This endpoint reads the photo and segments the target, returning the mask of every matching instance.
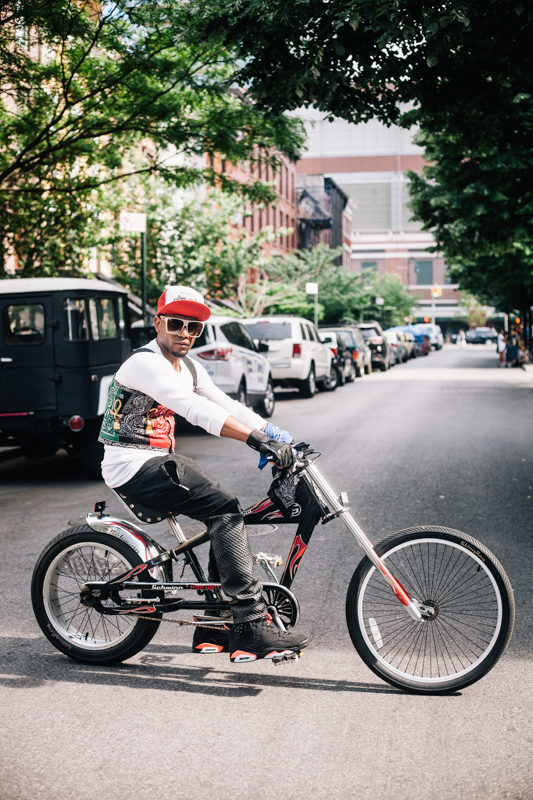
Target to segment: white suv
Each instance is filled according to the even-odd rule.
[[[241,320],[258,346],[260,351],[265,350],[270,363],[272,378],[275,386],[298,388],[302,397],[312,397],[315,393],[317,383],[327,389],[332,378],[332,355],[330,347],[321,342],[315,326],[306,319],[292,316],[275,315]]]
[[[211,316],[202,334],[195,342],[190,352],[190,356],[202,364],[215,384],[226,393],[244,404],[255,408],[264,419],[272,416],[275,404],[274,388],[268,359],[258,351],[249,333],[239,320],[230,317],[218,316]]]

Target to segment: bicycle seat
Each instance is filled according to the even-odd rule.
[[[133,517],[151,525],[167,519],[173,515],[174,511],[166,511],[142,504],[127,496],[112,489],[110,489],[117,498]]]

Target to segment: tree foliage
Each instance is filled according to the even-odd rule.
[[[277,236],[287,235],[289,229],[280,229],[275,233],[270,226],[252,235],[242,224],[244,212],[242,199],[214,189],[204,196],[190,191],[177,193],[158,177],[136,175],[121,183],[104,189],[101,204],[107,209],[99,224],[99,233],[96,242],[100,254],[110,261],[115,278],[135,293],[140,294],[141,239],[139,234],[125,235],[119,230],[119,215],[124,204],[147,214],[147,293],[149,302],[154,303],[168,284],[186,284],[199,290],[209,298],[216,300],[232,299],[237,303],[241,287],[252,270],[262,273],[270,262],[263,254],[263,245]]]
[[[260,315],[265,308],[271,313],[295,314],[310,319],[314,318],[314,299],[305,293],[305,283],[318,282],[318,319],[325,324],[336,324],[342,322],[354,322],[372,318],[380,319],[386,327],[397,324],[403,324],[405,316],[410,314],[416,298],[406,292],[398,275],[380,275],[375,271],[362,275],[348,272],[344,266],[332,263],[342,252],[341,248],[333,248],[320,244],[313,249],[298,251],[283,258],[273,259],[268,272],[262,279],[264,301],[261,309],[254,312]],[[386,303],[383,307],[376,305],[376,297],[382,297]],[[262,291],[261,282],[256,289],[258,293]]]
[[[92,218],[95,197],[88,193],[132,174],[158,174],[178,188],[202,181],[257,198],[272,198],[272,189],[262,182],[238,183],[226,174],[216,175],[208,159],[216,153],[231,163],[261,158],[275,163],[277,151],[294,158],[302,141],[299,123],[274,110],[260,109],[233,87],[236,73],[234,55],[222,42],[196,42],[186,36],[191,18],[189,6],[179,0],[114,0],[102,4],[92,2],[6,0],[0,10],[0,216],[4,231],[2,255],[14,247],[28,274],[52,274],[53,268],[78,267],[77,252],[83,248],[84,223]],[[59,246],[52,258],[53,246],[32,232],[40,225],[52,230]],[[142,162],[131,155],[143,151]],[[79,249],[71,243],[76,238]]]
[[[432,230],[459,283],[489,303],[505,308],[529,306],[533,301],[531,206],[533,90],[533,2],[446,0],[437,4],[423,0],[308,0],[265,0],[259,3],[243,3],[238,0],[197,0],[195,11],[199,36],[233,44],[243,58],[242,77],[261,106],[292,109],[311,104],[327,114],[360,123],[374,117],[408,127],[418,124],[430,166],[423,179],[411,174],[416,217]]]

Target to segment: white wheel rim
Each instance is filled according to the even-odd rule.
[[[460,670],[449,671],[444,675],[413,674],[400,667],[401,661],[408,657],[406,653],[396,666],[382,656],[379,651],[386,647],[392,647],[392,638],[387,642],[388,632],[387,626],[396,625],[395,620],[389,616],[385,625],[379,623],[374,614],[369,613],[369,604],[363,609],[363,604],[368,586],[372,579],[378,577],[383,589],[383,598],[387,595],[392,598],[391,607],[397,604],[399,624],[407,631],[414,630],[421,625],[426,626],[436,624],[432,622],[416,622],[409,617],[404,608],[399,603],[381,577],[377,575],[376,567],[372,566],[364,580],[357,601],[357,615],[360,631],[367,646],[381,664],[390,672],[400,678],[407,679],[412,682],[437,685],[463,677],[474,671],[487,657],[492,650],[501,631],[503,612],[500,591],[492,574],[486,567],[482,559],[468,548],[443,539],[429,537],[427,538],[407,541],[393,548],[380,558],[385,561],[395,554],[413,545],[434,544],[452,548],[465,554],[467,558],[478,564],[476,573],[483,571],[483,578],[488,585],[492,586],[495,598],[496,614],[490,634],[490,639],[478,657]],[[431,673],[431,652],[424,651],[419,672],[425,672],[428,656]],[[421,649],[423,643],[415,640],[413,651],[407,660],[407,667],[411,662],[417,646]],[[449,660],[452,664],[460,659],[454,652]],[[416,597],[421,602],[425,602],[430,598]],[[395,576],[403,583],[401,574]],[[434,632],[433,639],[439,639]],[[479,614],[479,610],[469,615]],[[415,662],[415,671],[419,662]],[[403,613],[404,621],[400,620]],[[404,589],[409,590],[404,583]],[[389,567],[394,574],[394,569]]]
[[[43,600],[46,614],[55,631],[62,638],[79,648],[94,651],[111,648],[124,640],[138,623],[138,619],[132,617],[101,614],[95,610],[82,606],[77,595],[83,583],[89,580],[99,580],[108,579],[113,573],[117,576],[127,571],[131,566],[121,554],[111,547],[90,542],[82,542],[70,546],[64,550],[55,558],[47,569],[43,584]],[[93,551],[92,561],[89,553]],[[93,563],[95,570],[90,570]]]

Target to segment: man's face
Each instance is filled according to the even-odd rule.
[[[190,336],[185,325],[179,335],[167,333],[165,320],[157,316],[154,319],[154,324],[157,334],[157,340],[163,352],[169,355],[174,359],[179,359],[185,356],[193,345],[196,337]],[[181,319],[187,319],[185,316]]]

